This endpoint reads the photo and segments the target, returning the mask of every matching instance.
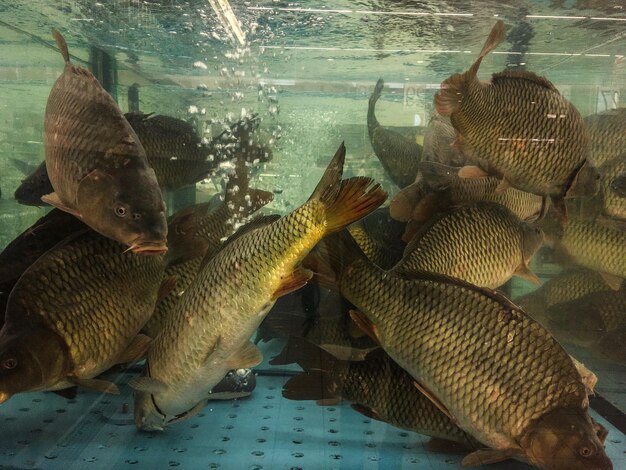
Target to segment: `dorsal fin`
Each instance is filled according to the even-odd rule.
[[[467,73],[471,78],[475,77],[479,68],[483,58],[492,50],[496,48],[503,40],[505,35],[505,28],[502,20],[498,20],[492,29],[484,44],[479,56],[469,69]]]
[[[496,83],[500,80],[507,79],[521,79],[526,80],[553,91],[559,92],[550,81],[543,77],[539,76],[532,72],[523,70],[506,70],[492,75],[492,83]]]
[[[53,28],[52,34],[59,48],[64,60],[65,64],[68,65],[71,63],[67,46],[66,42],[64,38],[60,33],[60,32]]]

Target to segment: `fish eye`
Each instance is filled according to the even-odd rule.
[[[142,217],[140,213],[133,213],[132,216],[134,220],[138,220]]]
[[[592,455],[592,451],[589,447],[583,446],[579,451],[580,455],[584,457],[588,457]]]
[[[7,370],[10,370],[16,368],[18,364],[17,358],[11,358],[4,359],[2,363],[2,367]]]
[[[126,208],[122,206],[119,206],[115,208],[115,212],[117,216],[121,217],[125,217],[125,216],[127,212]]]

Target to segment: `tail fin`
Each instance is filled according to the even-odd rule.
[[[338,231],[372,212],[386,200],[387,194],[378,183],[367,177],[356,177],[345,180],[341,180],[345,158],[345,145],[342,143],[308,201],[319,200],[325,207],[325,214],[326,220],[325,235]]]
[[[313,369],[318,370],[331,371],[340,365],[341,361],[326,351],[305,338],[291,336],[280,353],[268,362],[272,365],[284,365],[296,363],[306,371]]]
[[[367,119],[368,128],[371,134],[373,129],[380,126],[375,115],[375,106],[382,93],[384,82],[381,77],[377,82],[374,90],[369,99]]]
[[[325,238],[317,245],[316,249],[307,256],[302,263],[304,267],[314,272],[314,279],[320,286],[335,290],[340,290],[340,279],[343,271],[357,261],[362,260],[369,263],[369,261],[347,230],[343,231]]]
[[[66,42],[62,35],[55,29],[52,30],[52,35],[56,42],[63,57],[65,64],[68,65],[70,64],[70,59],[68,50]]]
[[[341,396],[340,386],[327,371],[316,370],[301,373],[288,380],[283,387],[282,393],[283,397],[291,400],[315,400],[320,401],[339,400]]]
[[[443,116],[449,116],[457,110],[462,100],[468,84],[476,79],[477,72],[484,57],[500,43],[504,38],[505,30],[503,21],[499,19],[492,29],[483,47],[479,56],[467,72],[460,74],[456,74],[450,77],[443,82],[440,89],[435,96],[435,106],[438,113]]]

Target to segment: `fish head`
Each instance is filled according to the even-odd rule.
[[[522,446],[530,463],[546,470],[613,470],[613,465],[605,452],[602,440],[606,437],[606,433],[597,424],[592,422],[586,410],[570,408],[560,408],[547,413],[530,425],[529,429],[522,438]]]
[[[541,228],[525,223],[523,228],[522,245],[522,254],[524,262],[527,264],[544,242],[544,234]]]
[[[54,384],[63,378],[68,370],[66,349],[61,338],[53,332],[35,327],[31,330],[11,330],[10,326],[6,324],[0,333],[0,403],[4,402],[17,393],[44,389]]]
[[[160,254],[167,251],[167,226],[165,206],[153,169],[126,169],[109,174],[99,170],[95,170],[80,181],[76,201],[78,209],[86,223],[103,235],[128,245],[131,251],[146,254]]]
[[[148,431],[163,431],[166,425],[166,417],[158,408],[154,400],[154,395],[148,392],[135,390],[134,393],[134,416],[136,427],[141,430]]]

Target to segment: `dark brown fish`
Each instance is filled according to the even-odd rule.
[[[626,172],[621,174],[614,178],[610,185],[611,189],[615,192],[615,194],[621,197],[626,197]]]
[[[42,206],[47,204],[41,200],[41,197],[54,191],[49,179],[44,161],[35,169],[30,172],[26,173],[27,177],[23,180],[21,184],[14,193],[14,197],[16,201],[25,205]]]
[[[4,249],[0,255],[0,328],[4,322],[4,316],[10,292],[26,269],[30,266],[42,255],[70,235],[86,228],[86,225],[70,214],[54,209],[23,232]]]
[[[435,112],[431,117],[424,133],[423,152],[423,156],[422,161],[427,161],[434,162],[449,166],[460,167],[466,163],[466,159],[461,153],[457,147],[453,145],[456,138],[456,132],[451,122],[449,117],[440,115]]]
[[[329,404],[344,399],[353,403],[353,408],[369,417],[404,429],[460,444],[463,449],[476,449],[484,447],[471,436],[463,431],[421,392],[415,386],[415,381],[405,370],[400,367],[380,348],[369,353],[362,361],[350,362],[339,360],[327,352],[302,339],[291,338],[285,347],[291,362],[297,362],[305,371],[289,379],[283,387],[283,397],[294,400],[317,400],[319,404]]]
[[[156,254],[166,251],[167,224],[165,214],[165,207],[154,171],[149,165],[143,148],[137,136],[115,102],[88,70],[71,64],[65,39],[55,30],[53,34],[65,61],[65,69],[54,85],[48,98],[44,122],[44,143],[46,155],[46,167],[54,192],[44,196],[43,201],[76,216],[99,233],[129,246],[132,251]]]
[[[139,255],[124,251],[119,243],[86,228],[70,236],[43,255],[24,272],[12,291],[7,307],[4,327],[0,331],[0,403],[20,392],[63,389],[76,384],[101,390],[116,391],[115,386],[93,378],[115,364],[131,362],[142,356],[148,345],[148,338],[137,334],[152,312],[160,286],[164,267],[163,257]]]
[[[305,265],[316,273],[316,279],[325,287],[336,288],[357,307],[352,318],[378,342],[394,361],[412,375],[424,393],[462,429],[493,449],[476,451],[463,459],[464,466],[497,462],[510,458],[525,460],[543,469],[556,470],[613,469],[588,413],[587,389],[577,365],[549,332],[506,298],[493,291],[477,287],[459,280],[430,273],[413,276],[381,270],[367,259],[346,232],[323,239],[314,255],[307,258]]]
[[[418,164],[422,155],[422,147],[414,141],[401,134],[381,126],[375,115],[375,106],[382,93],[384,81],[379,79],[369,100],[367,119],[368,129],[370,140],[375,153],[388,175],[395,184],[401,188],[406,187],[414,181],[418,170]]]
[[[503,40],[505,32],[504,24],[500,19],[493,28],[478,58],[467,72],[451,76],[443,82],[435,98],[436,109],[442,116],[449,116],[458,134],[457,146],[480,167],[465,167],[459,174],[465,177],[475,177],[490,174],[501,178],[501,189],[512,186],[518,189],[540,195],[550,196],[560,216],[565,219],[566,211],[563,199],[568,196],[588,196],[597,193],[597,172],[591,164],[591,142],[587,127],[575,107],[561,95],[551,82],[530,72],[521,70],[508,70],[492,75],[490,83],[477,80],[477,72],[483,58]]]

